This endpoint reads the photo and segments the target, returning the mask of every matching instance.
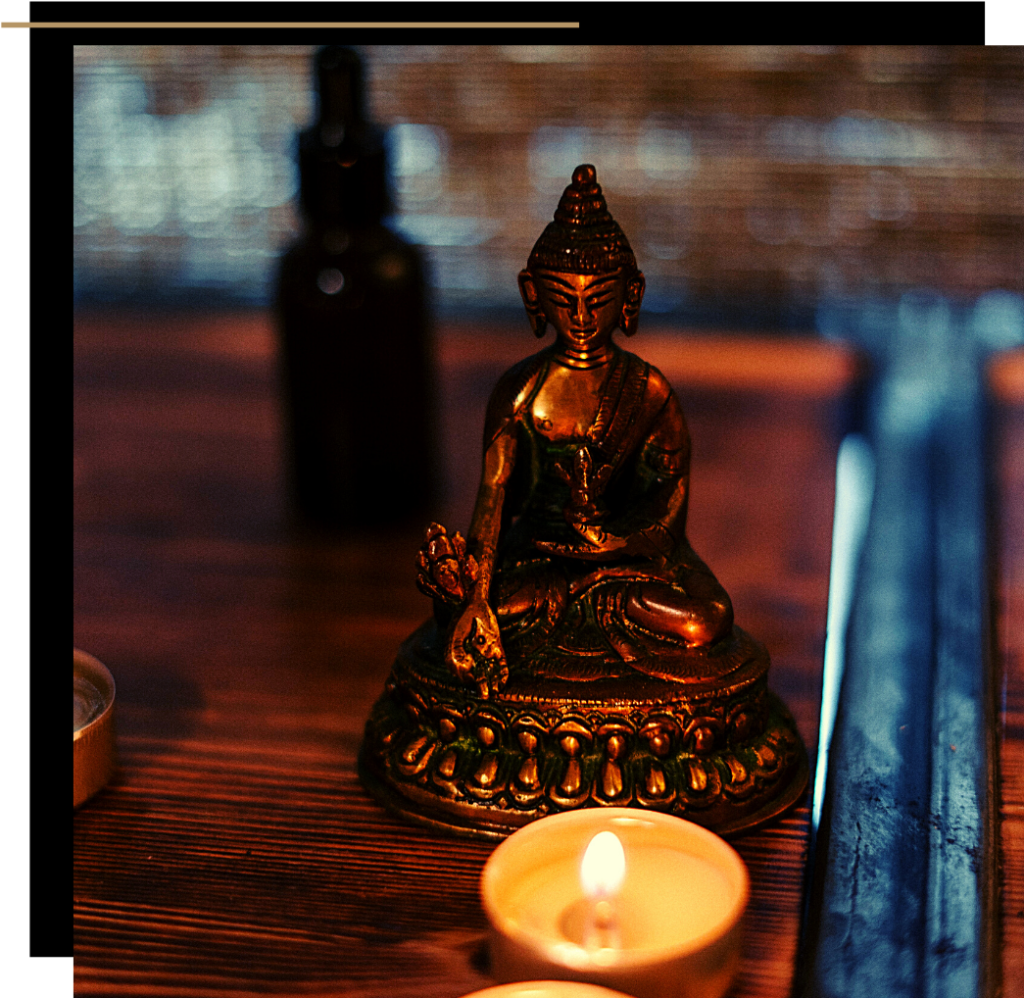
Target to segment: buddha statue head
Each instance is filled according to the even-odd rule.
[[[555,215],[533,247],[526,267],[518,276],[521,294],[535,334],[542,338],[549,323],[553,326],[561,348],[573,354],[589,354],[604,348],[617,327],[630,337],[636,330],[645,283],[625,234],[609,212],[593,165],[578,165],[561,198]]]

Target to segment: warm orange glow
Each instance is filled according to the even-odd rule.
[[[622,885],[625,875],[625,859],[622,843],[612,831],[602,831],[593,838],[588,846],[583,858],[580,871],[581,885],[585,896],[592,900],[611,897],[617,894]]]

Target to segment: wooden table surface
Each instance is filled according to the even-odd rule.
[[[267,315],[165,316],[85,315],[75,330],[75,645],[104,661],[116,678],[119,772],[110,786],[74,814],[75,993],[99,995],[235,996],[422,995],[452,998],[487,986],[486,923],[477,892],[481,870],[494,845],[444,836],[393,819],[363,792],[354,768],[364,722],[383,685],[399,644],[431,611],[412,581],[418,529],[332,538],[300,529],[290,517],[275,380],[274,334]],[[807,342],[717,341],[643,330],[630,347],[662,368],[679,392],[694,441],[689,538],[732,594],[738,623],[768,645],[773,661],[771,683],[789,705],[814,759],[827,601],[835,460],[855,371],[852,357],[835,347]],[[753,878],[742,967],[732,996],[786,996],[796,955],[808,822],[807,797],[776,825],[733,840]],[[521,333],[446,328],[438,336],[446,490],[438,516],[464,531],[475,491],[484,403],[497,374],[536,347],[524,324]]]

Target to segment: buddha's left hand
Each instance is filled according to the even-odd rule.
[[[608,532],[598,524],[579,524],[573,525],[584,544],[561,544],[536,540],[535,545],[537,549],[550,554],[587,560],[609,560],[619,556],[641,553],[634,549],[633,539],[619,536]]]

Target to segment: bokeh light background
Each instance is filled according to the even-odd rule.
[[[388,132],[396,210],[392,223],[425,250],[440,315],[519,309],[515,278],[577,163],[593,161],[612,211],[625,229],[647,278],[646,312],[690,326],[811,331],[830,310],[928,290],[991,319],[994,337],[1017,342],[1024,320],[1024,48],[907,47],[364,46],[371,117]],[[315,117],[310,46],[80,46],[75,49],[74,176],[75,285],[77,302],[270,303],[277,255],[299,232],[294,136]]]

